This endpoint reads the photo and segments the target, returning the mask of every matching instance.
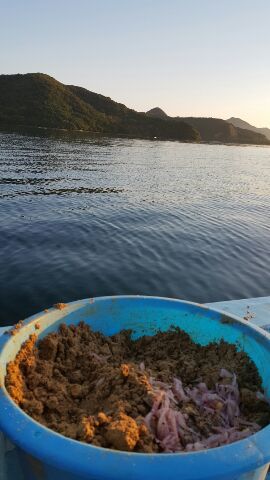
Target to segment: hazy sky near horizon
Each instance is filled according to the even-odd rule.
[[[239,117],[257,126],[270,126],[270,0],[20,0],[0,0],[0,73],[10,74],[14,73],[41,72],[49,74],[64,83],[79,85],[112,98],[140,111],[145,111],[156,106],[163,108],[169,115],[192,116]]]

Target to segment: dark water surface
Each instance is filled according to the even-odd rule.
[[[0,222],[1,325],[13,323],[58,301],[66,302],[86,297],[115,294],[139,294],[167,296],[202,302],[270,295],[270,149],[265,147],[182,144],[175,142],[153,142],[149,141],[46,134],[39,136],[1,133],[0,138]]]

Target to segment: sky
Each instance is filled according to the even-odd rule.
[[[35,72],[47,73],[63,83],[78,85],[111,98],[139,111],[145,111],[158,105],[171,116],[212,116],[226,119],[232,116],[239,117],[259,127],[270,126],[270,0],[0,0],[0,72],[5,74]]]

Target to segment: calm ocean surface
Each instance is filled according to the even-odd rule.
[[[59,301],[66,302],[86,297],[116,294],[141,294],[166,296],[204,302],[270,295],[270,147],[205,145],[109,138],[45,134],[41,136],[0,133],[0,261],[1,283],[0,324],[11,324]]]

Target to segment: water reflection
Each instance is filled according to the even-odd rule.
[[[68,301],[89,296],[112,294],[148,294],[182,298],[203,302],[234,298],[270,295],[270,178],[269,149],[262,147],[237,147],[181,144],[176,142],[116,139],[63,132],[38,131],[37,133],[0,134],[0,252],[1,288],[0,323],[6,324],[17,321],[58,301]]]
[[[58,180],[55,178],[44,179],[42,178],[32,178],[27,177],[23,178],[1,178],[0,181],[0,185],[9,185],[7,184],[16,185],[36,185],[45,184],[53,182],[55,182]],[[20,170],[21,173],[24,170]]]
[[[80,194],[114,194],[121,193],[125,190],[112,187],[107,187],[103,188],[99,187],[93,188],[79,187],[77,188],[72,188],[46,189],[48,190],[43,189],[24,191],[18,191],[13,193],[5,194],[6,193],[0,194],[0,198],[9,197],[26,196],[30,196],[45,195],[43,196],[52,195],[57,195]],[[36,183],[32,183],[33,186]]]
[[[128,142],[133,141],[127,137],[125,138],[116,138],[109,136],[104,136],[100,134],[84,131],[78,131],[58,130],[46,128],[38,127],[6,127],[5,132],[11,136],[17,137],[20,136],[25,137],[24,148],[25,150],[32,149],[32,147],[29,148],[29,143],[31,144],[32,139],[35,138],[39,141],[41,139],[50,139],[55,141],[60,141],[62,144],[67,143],[75,143],[82,144],[89,143],[93,145],[102,146],[106,147],[110,146],[113,138],[116,145],[120,147]]]

